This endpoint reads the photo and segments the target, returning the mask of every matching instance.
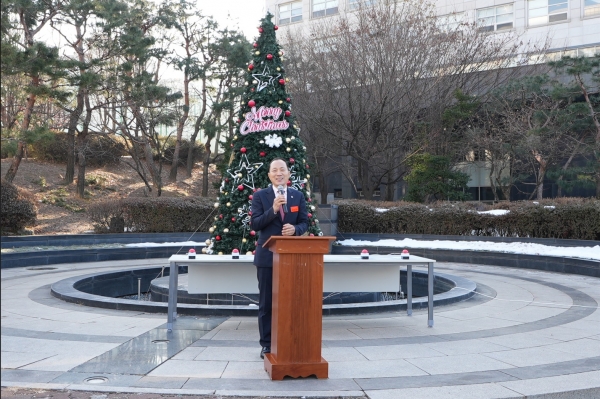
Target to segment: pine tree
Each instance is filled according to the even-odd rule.
[[[272,23],[272,14],[268,13],[261,21],[258,37],[253,45],[252,60],[247,69],[244,94],[234,135],[230,142],[230,159],[229,164],[222,177],[219,196],[215,206],[218,210],[213,226],[208,230],[212,233],[204,252],[211,254],[230,254],[233,249],[238,249],[241,255],[254,252],[258,238],[258,232],[253,231],[250,225],[252,196],[257,190],[266,188],[270,183],[268,176],[269,163],[276,158],[281,158],[287,161],[292,175],[287,185],[304,193],[309,216],[309,235],[322,235],[316,217],[314,196],[311,192],[309,182],[309,166],[306,159],[306,148],[299,136],[300,131],[292,113],[291,100],[286,90],[285,68],[282,63],[283,54],[276,39],[277,26]]]

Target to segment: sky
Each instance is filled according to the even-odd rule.
[[[252,41],[258,34],[257,28],[261,19],[266,15],[265,0],[200,0],[199,7],[205,15],[211,15],[218,22],[221,27],[227,27],[232,28],[239,27],[241,31],[245,34],[248,40]]]

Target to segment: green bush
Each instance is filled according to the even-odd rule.
[[[17,234],[26,227],[35,225],[37,214],[37,210],[34,196],[30,193],[23,189],[19,188],[13,184],[3,180],[1,182],[1,205],[0,203],[1,213],[0,228],[2,233],[9,232]]]
[[[390,202],[386,203],[362,201],[338,201],[338,232],[346,233],[415,234],[483,236],[546,238],[600,240],[600,201],[595,199],[568,198],[534,201],[507,202],[494,205],[470,202],[439,202],[427,205],[408,202]],[[478,212],[507,209],[508,213],[498,215]]]
[[[89,135],[88,139],[86,153],[86,164],[89,166],[103,166],[118,163],[121,156],[125,154],[125,148],[122,144],[104,135]],[[45,134],[32,144],[30,152],[31,156],[39,160],[61,163],[66,163],[68,154],[68,135],[64,133]]]
[[[163,153],[162,162],[168,164],[172,163],[176,140],[170,136],[166,142]],[[181,143],[179,155],[179,166],[186,166],[187,164],[188,153],[191,143],[188,139],[183,139]],[[204,151],[204,148],[202,144],[194,143],[194,149],[192,154],[194,162],[201,159]],[[154,160],[158,160],[157,158]]]
[[[208,231],[214,220],[213,215],[215,211],[214,200],[198,197],[175,198],[171,197],[150,198],[136,197],[132,197],[115,201],[107,201],[91,205],[88,209],[88,214],[97,233],[121,233],[125,231],[141,233],[203,231]]]

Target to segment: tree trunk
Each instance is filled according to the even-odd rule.
[[[328,186],[326,177],[323,172],[319,171],[317,176],[319,180],[319,184],[321,196],[321,200],[320,203],[323,204],[327,204]]]
[[[208,196],[208,186],[209,182],[208,180],[210,161],[211,150],[210,147],[210,142],[205,143],[205,159],[203,163],[202,189],[201,196],[204,197]]]
[[[19,140],[17,145],[18,147],[10,167],[5,175],[5,180],[11,183],[15,177],[23,156],[25,143],[21,140]]]
[[[152,149],[147,139],[145,138],[144,148],[144,152],[146,165],[151,176],[153,184],[157,191],[157,197],[160,197],[162,193],[162,182],[160,174],[156,169],[153,158]]]
[[[78,136],[78,166],[77,189],[77,194],[79,198],[84,198],[85,194],[85,176],[86,164],[85,137]]]
[[[72,132],[70,128],[67,134],[67,161],[64,182],[65,184],[69,184],[73,183],[74,179],[75,169],[75,138],[74,129]]]
[[[177,176],[179,160],[179,156],[181,145],[181,140],[179,136],[179,132],[178,131],[178,136],[176,140],[170,172],[169,177],[169,181],[172,182],[176,182],[177,180]]]

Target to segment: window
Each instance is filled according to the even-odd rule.
[[[319,17],[336,14],[338,13],[338,0],[312,0],[312,17]]]
[[[584,3],[584,17],[596,16],[600,15],[600,0],[585,0]]]
[[[354,10],[359,9],[360,5],[365,6],[370,6],[375,4],[377,0],[348,0],[348,5],[350,10]]]
[[[556,22],[565,21],[567,20],[568,0],[528,0],[528,21],[530,26],[546,24]]]
[[[440,30],[446,32],[450,32],[454,31],[459,27],[462,22],[464,15],[460,14],[454,13],[450,14],[437,17],[437,25]]]
[[[480,31],[495,31],[513,28],[513,4],[506,4],[504,5],[477,10],[477,20]]]
[[[302,1],[295,2],[279,5],[279,25],[283,25],[288,24],[293,22],[297,22],[302,20]]]

